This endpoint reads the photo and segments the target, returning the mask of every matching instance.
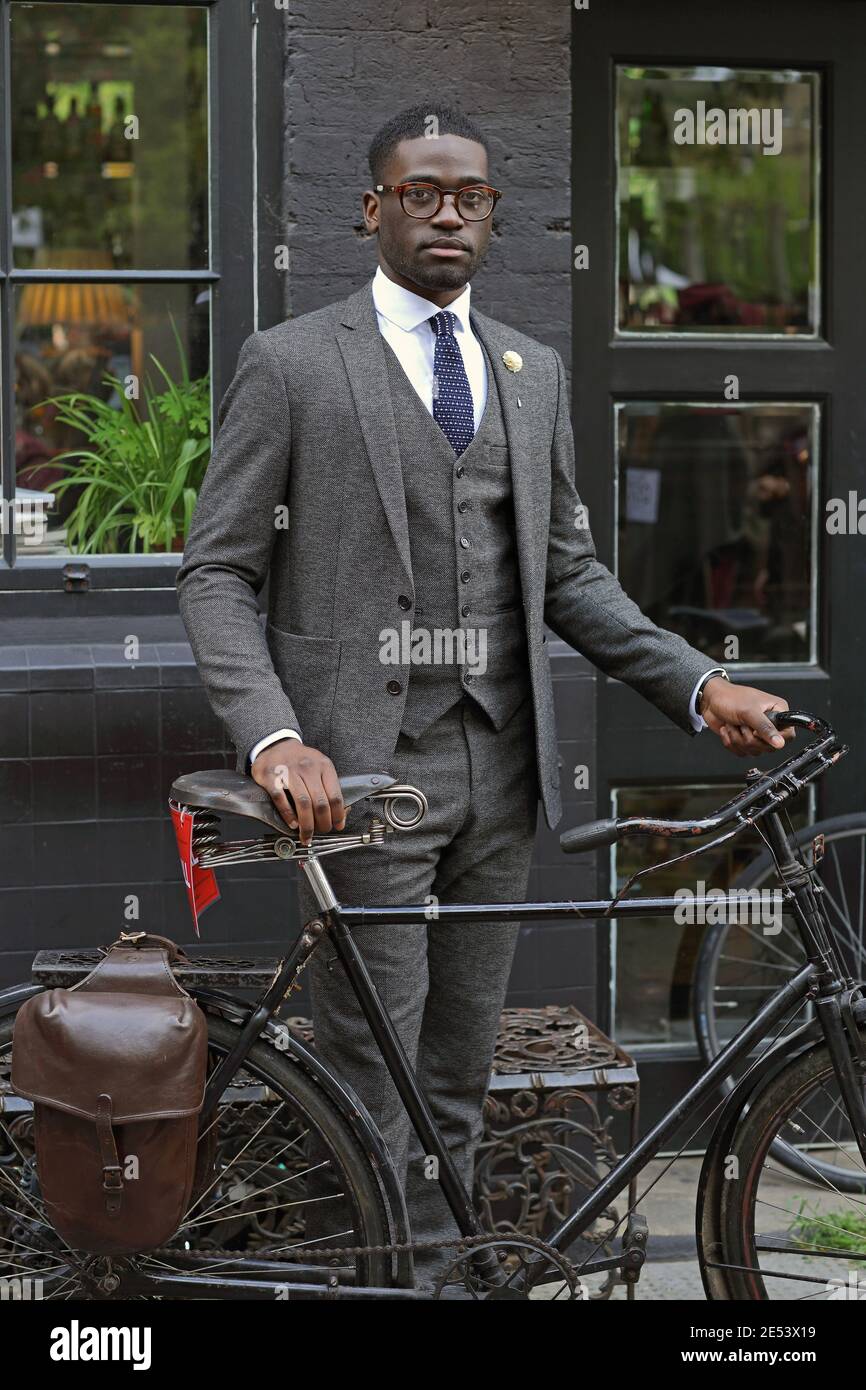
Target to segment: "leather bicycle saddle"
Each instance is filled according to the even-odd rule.
[[[183,775],[172,782],[171,797],[183,805],[255,818],[281,834],[287,833],[287,827],[265,789],[248,776],[233,770],[212,769]],[[339,779],[344,805],[348,807],[374,793],[380,793],[396,783],[396,779],[388,774],[381,772],[347,776]]]

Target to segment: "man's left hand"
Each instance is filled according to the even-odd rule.
[[[703,689],[700,713],[711,730],[718,735],[725,747],[738,756],[759,756],[769,748],[780,749],[796,735],[793,726],[779,731],[766,716],[767,710],[789,710],[788,703],[782,698],[756,688],[736,684],[721,677],[711,677]]]

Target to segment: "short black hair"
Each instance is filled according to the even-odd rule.
[[[431,117],[436,119],[438,135],[452,134],[478,143],[483,146],[489,157],[490,150],[485,136],[476,123],[455,107],[432,102],[404,109],[388,120],[375,134],[368,149],[368,161],[374,184],[381,181],[387,160],[398,144],[403,140],[420,138],[429,133]]]

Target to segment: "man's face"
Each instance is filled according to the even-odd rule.
[[[363,196],[366,229],[378,232],[380,265],[392,279],[419,293],[461,291],[482,263],[490,237],[493,216],[481,221],[465,220],[457,210],[454,197],[446,198],[437,214],[427,219],[414,218],[402,210],[399,196],[390,192],[379,194],[368,192]],[[431,182],[443,190],[488,183],[488,160],[483,146],[471,140],[449,134],[433,138],[421,137],[400,142],[389,159],[379,182],[388,186],[413,181]]]

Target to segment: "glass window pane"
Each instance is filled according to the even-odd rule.
[[[13,221],[13,261],[18,268],[207,268],[208,262],[207,14],[204,8],[178,5],[28,4],[11,5]]]
[[[34,512],[47,513],[47,528],[18,538],[18,554],[127,553],[182,549],[192,504],[207,462],[210,419],[209,370],[209,290],[203,286],[175,284],[50,283],[15,285],[13,304],[15,318],[16,488]],[[148,419],[160,421],[161,428],[150,433],[144,426]],[[66,397],[64,404],[50,403],[49,398]],[[120,385],[104,381],[110,374]]]
[[[618,332],[815,335],[819,328],[818,279],[818,147],[819,75],[810,72],[737,70],[724,67],[660,68],[620,66],[617,70],[618,237]]]
[[[806,403],[772,403],[729,405],[629,402],[617,406],[617,574],[623,586],[658,625],[675,631],[720,662],[810,662],[815,660],[815,578],[818,406]]]
[[[615,1036],[624,1047],[644,1043],[690,1043],[695,1039],[692,1023],[692,982],[705,924],[675,922],[672,917],[617,918],[615,941]],[[766,848],[757,830],[751,829],[687,863],[657,870],[629,892],[668,898],[684,887],[703,898],[711,888],[730,891],[737,876]],[[617,788],[612,813],[619,817],[699,818],[710,814],[742,788],[742,782],[709,786],[682,785],[663,788]],[[615,846],[612,892],[619,891],[635,871],[666,861],[681,852],[685,844],[662,837],[633,837]],[[797,829],[810,822],[809,806],[813,788],[789,810],[792,825]],[[742,1012],[737,1026],[731,1006],[735,996],[731,990],[724,999],[730,1018],[724,1022],[725,1034],[744,1025]],[[746,954],[749,932],[745,927],[737,932],[737,948]]]

